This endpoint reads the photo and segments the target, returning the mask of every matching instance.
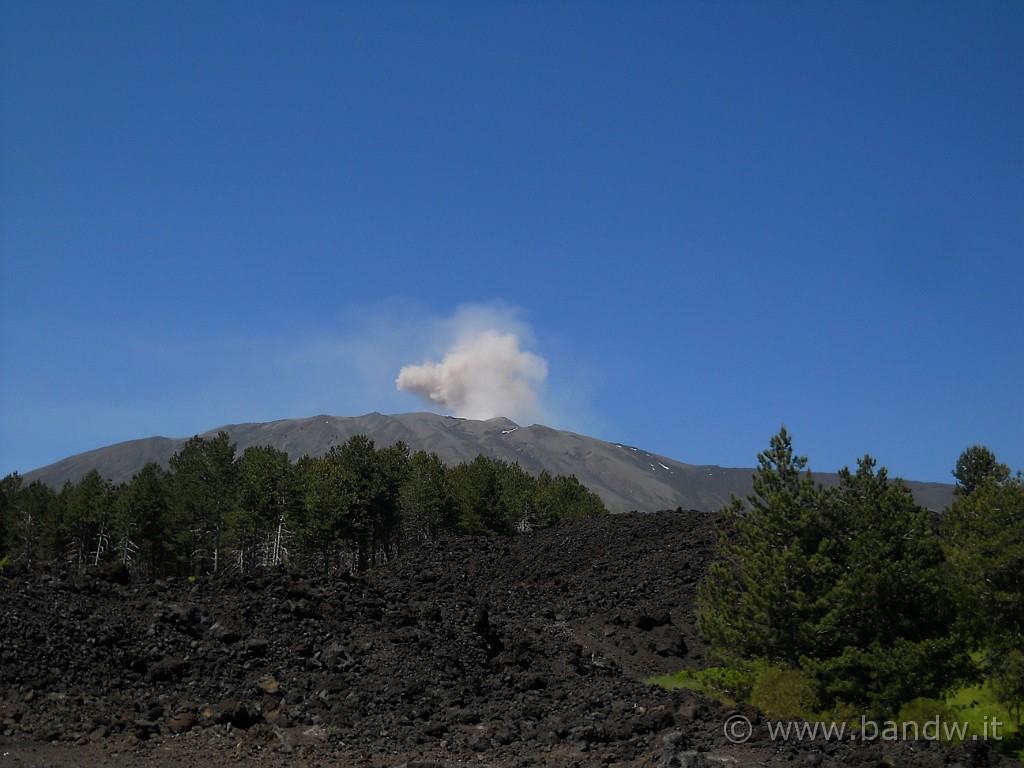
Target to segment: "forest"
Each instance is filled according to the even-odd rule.
[[[369,437],[358,435],[320,457],[304,456],[293,463],[285,452],[268,446],[252,446],[239,455],[225,431],[211,438],[193,437],[172,457],[166,470],[156,463],[147,464],[128,482],[115,486],[93,471],[56,492],[37,480],[27,484],[15,473],[0,480],[0,562],[31,567],[82,569],[121,565],[140,577],[195,576],[286,564],[325,573],[343,569],[359,571],[391,558],[412,543],[453,534],[506,534],[550,525],[562,520],[607,514],[603,501],[572,476],[530,475],[517,464],[483,457],[450,468],[435,453],[412,452],[402,443],[379,449]]]
[[[856,470],[841,469],[837,486],[817,484],[784,427],[759,457],[752,496],[722,511],[716,556],[699,590],[698,630],[710,644],[709,657],[720,664],[676,681],[754,704],[771,716],[850,721],[856,716],[972,722],[978,735],[998,716],[1007,728],[1003,749],[1021,750],[1024,700],[1024,476],[1015,475],[984,446],[973,446],[962,453],[953,471],[956,482],[953,504],[939,515],[918,507],[903,480],[893,479],[868,455],[858,461]]]

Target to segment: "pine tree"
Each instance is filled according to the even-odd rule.
[[[16,550],[15,532],[17,517],[17,502],[22,483],[22,479],[18,473],[12,473],[0,480],[0,561],[9,556]]]
[[[449,477],[449,470],[436,453],[428,453],[421,450],[411,456],[407,474],[400,490],[400,500],[403,536],[407,541],[433,540],[444,530],[454,530],[458,519],[456,500]]]
[[[349,500],[346,538],[355,545],[356,568],[363,571],[374,562],[379,552],[390,553],[393,535],[398,531],[399,492],[408,461],[408,448],[402,443],[387,449],[377,450],[373,440],[363,435],[355,435],[339,448],[333,450]]]
[[[305,558],[310,565],[326,573],[341,566],[342,543],[353,539],[354,529],[351,523],[351,509],[354,502],[337,449],[332,449],[326,456],[313,458],[303,457],[298,463],[296,469],[300,484],[301,504],[300,511],[299,542]]]
[[[964,677],[970,666],[963,640],[952,631],[956,614],[947,565],[929,513],[917,506],[903,481],[890,481],[884,469],[877,471],[870,455],[859,460],[857,473],[843,469],[836,488],[822,489],[805,470],[806,458],[796,456],[784,428],[758,458],[759,466],[747,507],[737,500],[722,513],[717,556],[699,590],[698,628],[711,644],[711,654],[730,662],[761,660],[806,672],[815,682],[819,701],[824,705],[851,704],[876,714],[897,712],[901,704],[921,696],[937,696]]]
[[[386,561],[398,553],[401,542],[402,515],[401,492],[410,468],[410,455],[408,445],[400,441],[394,445],[377,451],[375,466],[376,476],[374,506],[374,525],[372,531],[374,557],[379,553]]]
[[[963,452],[958,459],[952,473],[957,482],[955,491],[958,496],[967,496],[988,483],[1001,484],[1007,481],[1010,476],[1010,470],[1008,466],[999,462],[993,452],[984,446],[974,445]]]
[[[252,446],[245,451],[238,462],[238,499],[228,518],[227,525],[239,566],[245,571],[259,565],[279,565],[283,557],[280,544],[283,531],[287,530],[296,515],[299,499],[295,469],[285,452],[269,446]]]
[[[1019,720],[1024,693],[1024,685],[1018,677],[1024,667],[1024,519],[1024,477],[1019,473],[1013,477],[991,455],[982,462],[989,470],[973,476],[975,481],[964,484],[947,513],[944,522],[948,555],[955,569],[964,631],[982,653],[984,672],[991,680],[1001,698]],[[965,465],[977,467],[979,462],[964,462],[964,456],[977,455],[976,446],[964,453],[957,465],[957,472]]]
[[[62,544],[56,550],[49,546],[58,538],[59,521],[58,503],[56,494],[40,480],[35,480],[27,485],[21,486],[14,497],[14,516],[11,532],[11,557],[15,560],[29,566],[45,561],[51,561],[64,553],[65,548]]]
[[[237,465],[235,459],[235,446],[226,432],[222,431],[212,438],[192,437],[170,461],[175,514],[178,521],[188,533],[187,558],[193,575],[205,571],[216,572],[220,569],[224,534],[227,521],[237,501]]]
[[[171,500],[166,476],[162,468],[156,462],[148,462],[121,491],[117,503],[122,560],[135,571],[154,578],[179,572],[185,569],[185,563],[176,557],[182,548],[181,532],[174,524],[171,513]]]
[[[1000,483],[989,482],[956,499],[947,514],[944,526],[949,538],[950,556],[957,568],[961,584],[967,597],[965,606],[973,617],[975,635],[982,638],[996,634],[1024,637],[1024,482],[1019,476]]]
[[[748,497],[746,506],[739,498],[723,510],[723,518],[718,528],[718,555],[699,591],[699,630],[710,643],[715,654],[722,659],[762,658],[789,666],[797,666],[801,658],[814,651],[816,644],[816,620],[823,612],[822,602],[830,580],[834,578],[834,568],[828,557],[827,525],[823,515],[823,491],[806,469],[807,459],[794,454],[791,438],[784,427],[771,440],[769,449],[758,455],[758,468],[753,480],[754,493]]]
[[[544,470],[538,477],[535,486],[535,497],[533,504],[535,510],[534,523],[540,527],[548,526],[564,520],[572,520],[607,515],[607,509],[598,495],[585,486],[574,476],[561,475],[554,477]]]
[[[79,570],[97,566],[110,559],[114,520],[114,491],[110,484],[94,469],[89,472],[77,483],[66,483],[59,497],[61,515],[59,519],[60,533],[64,546],[64,558],[68,565]]]
[[[839,485],[827,494],[827,517],[833,536],[829,551],[835,577],[826,594],[829,610],[817,624],[818,645],[803,665],[819,679],[822,700],[851,703],[878,713],[895,713],[902,704],[919,697],[937,698],[966,675],[970,667],[963,639],[952,631],[957,617],[950,573],[931,514],[917,506],[908,487],[900,480],[890,481],[885,468],[875,471],[876,461],[867,455],[859,461],[856,474],[845,468],[839,472]]]
[[[499,518],[500,510],[499,489],[494,466],[491,460],[481,455],[470,462],[459,464],[452,468],[450,475],[453,488],[459,505],[458,527],[461,532],[472,534],[493,533],[493,523]]]

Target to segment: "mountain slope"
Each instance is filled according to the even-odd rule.
[[[411,449],[435,452],[449,465],[471,460],[481,454],[519,464],[530,473],[572,474],[602,497],[611,512],[683,508],[713,511],[728,503],[732,495],[744,496],[751,491],[751,470],[686,464],[632,447],[538,425],[522,427],[503,417],[479,421],[422,413],[387,415],[373,413],[357,417],[318,416],[302,419],[230,425],[203,433],[207,437],[226,430],[241,452],[253,445],[269,445],[287,452],[294,461],[303,455],[320,456],[358,434],[370,436],[380,448],[403,440]],[[125,442],[73,456],[25,475],[26,482],[38,479],[55,488],[80,478],[93,468],[115,482],[127,481],[150,460],[164,465],[185,444],[186,438],[153,437]],[[934,483],[909,483],[919,503],[933,509],[943,509],[951,498],[952,486]],[[834,482],[835,475],[820,475],[821,481]]]

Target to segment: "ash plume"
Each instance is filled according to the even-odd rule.
[[[547,375],[547,363],[543,358],[521,348],[520,334],[513,331],[482,327],[476,322],[470,322],[468,327],[462,328],[439,362],[428,360],[422,363],[402,367],[396,380],[398,390],[416,394],[434,408],[448,410],[457,416],[474,419],[484,419],[500,416],[527,421],[537,416],[540,410],[539,395]]]

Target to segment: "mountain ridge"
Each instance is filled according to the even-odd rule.
[[[648,511],[679,508],[716,511],[736,496],[744,497],[752,491],[752,469],[688,464],[626,444],[610,442],[538,424],[522,426],[504,417],[477,420],[420,412],[387,415],[374,412],[352,418],[320,414],[306,418],[229,424],[201,433],[206,438],[225,430],[240,453],[252,445],[269,445],[286,452],[293,461],[304,455],[320,456],[358,434],[367,435],[381,448],[403,440],[414,451],[436,452],[449,465],[470,461],[480,455],[518,463],[529,473],[571,474],[600,496],[611,512]],[[71,456],[23,475],[26,482],[39,480],[56,489],[68,481],[75,482],[93,469],[115,484],[129,480],[148,462],[154,461],[166,467],[171,456],[190,439],[155,436],[126,441]],[[952,485],[907,481],[919,504],[932,509],[946,508],[952,496]],[[825,484],[835,483],[835,473],[815,474]]]

